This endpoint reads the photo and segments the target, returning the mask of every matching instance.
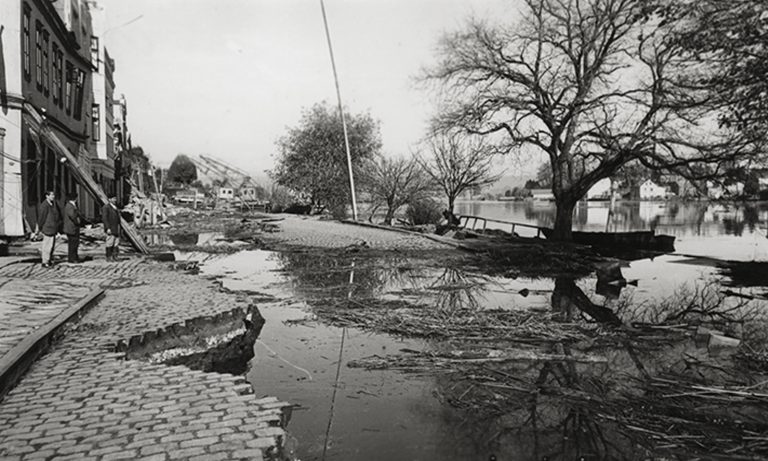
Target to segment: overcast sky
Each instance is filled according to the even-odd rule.
[[[337,104],[319,0],[98,0],[106,10],[108,29],[102,39],[116,62],[116,94],[125,93],[128,103],[128,120],[134,143],[143,146],[158,165],[167,166],[177,153],[213,155],[257,175],[272,167],[276,140],[290,126],[297,125],[303,109],[323,100]],[[405,155],[423,134],[433,107],[427,94],[415,87],[413,80],[422,67],[434,62],[434,48],[442,32],[459,29],[469,15],[497,18],[514,16],[516,0],[325,0],[344,104],[354,113],[367,112],[380,121],[385,153]]]

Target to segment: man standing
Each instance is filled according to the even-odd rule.
[[[116,205],[116,196],[110,196],[107,203],[103,206],[101,211],[104,228],[106,235],[106,261],[117,261],[117,256],[119,240],[120,220],[120,216],[119,211]]]
[[[61,218],[59,210],[54,200],[55,196],[54,191],[46,191],[44,200],[39,207],[37,223],[35,233],[38,234],[42,233],[43,237],[41,248],[41,257],[43,267],[51,267],[56,237],[61,222]]]
[[[67,195],[67,202],[64,209],[64,217],[63,232],[67,235],[68,249],[68,262],[73,263],[79,263],[78,250],[80,238],[80,230],[81,222],[80,215],[76,202],[78,193],[74,192]]]

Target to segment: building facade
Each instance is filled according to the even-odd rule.
[[[662,199],[666,198],[667,192],[666,187],[660,186],[653,182],[652,180],[648,179],[640,185],[640,199],[645,200]]]
[[[102,38],[107,30],[105,8],[92,0],[91,5],[92,33],[89,48],[93,70],[92,76],[93,84],[93,97],[90,112],[92,126],[91,151],[95,153],[92,168],[93,177],[107,195],[115,195],[117,186],[115,179],[115,146],[113,130],[114,119],[113,112],[113,104],[115,84],[114,79],[115,61],[110,57]]]
[[[3,0],[0,4],[0,25],[2,29],[0,59],[0,128],[4,130],[2,185],[3,192],[0,235],[19,236],[32,231],[37,223],[37,207],[47,190],[53,190],[60,201],[69,193],[80,189],[69,164],[38,136],[40,126],[29,113],[33,111],[43,115],[44,122],[77,159],[83,170],[89,171],[93,154],[89,149],[91,133],[91,63],[88,49],[82,46],[90,42],[91,32],[88,5],[85,1],[73,0]],[[79,194],[81,210],[87,217],[92,214],[92,206],[82,190]]]

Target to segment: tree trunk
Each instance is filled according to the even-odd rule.
[[[394,209],[388,206],[384,221],[385,224],[391,226],[394,216]]]
[[[577,201],[568,199],[566,200],[558,199],[556,202],[556,213],[554,226],[552,240],[559,241],[568,242],[572,241],[572,226],[574,209]]]

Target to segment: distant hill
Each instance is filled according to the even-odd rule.
[[[510,190],[516,187],[522,188],[525,184],[527,180],[532,179],[531,177],[516,175],[504,175],[497,182],[483,190],[484,193],[488,193],[493,195],[498,194],[503,195],[506,190]]]

